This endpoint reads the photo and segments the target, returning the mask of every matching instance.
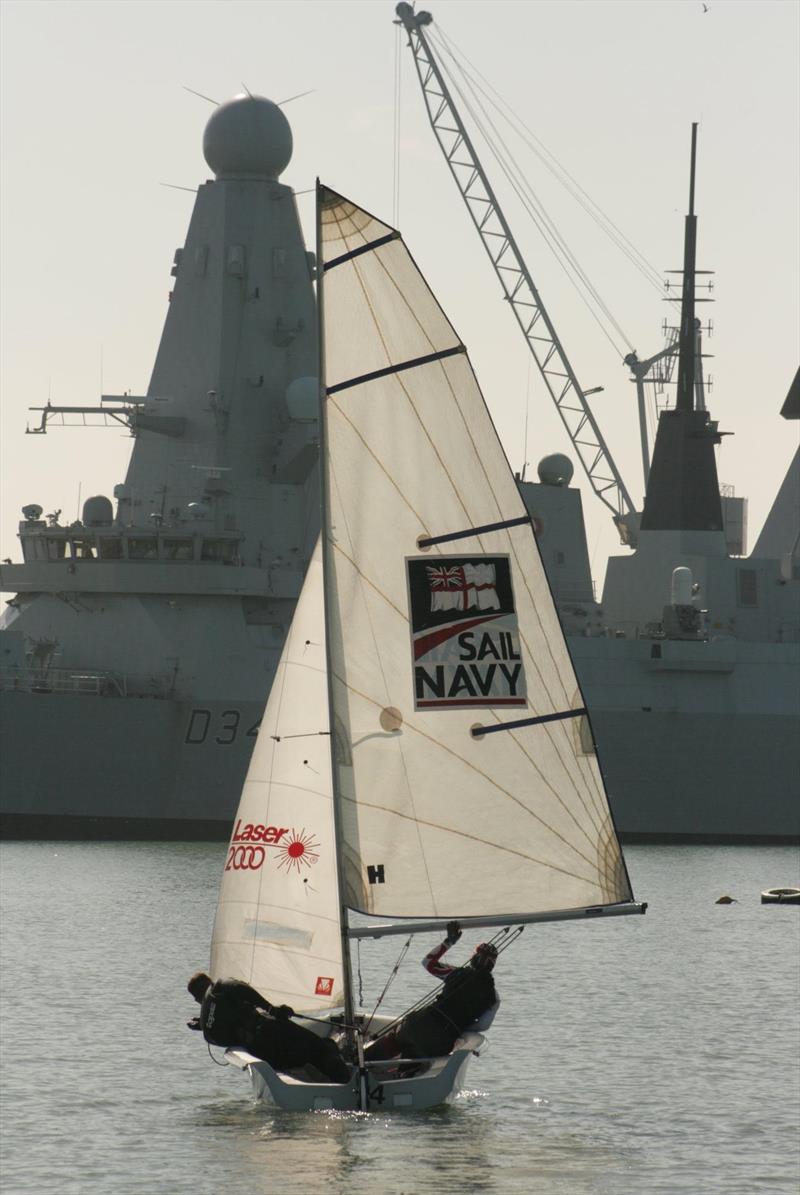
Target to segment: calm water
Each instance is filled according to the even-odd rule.
[[[130,1195],[344,1193],[536,1192],[545,1195],[796,1195],[800,1178],[800,908],[760,905],[760,889],[798,883],[798,853],[790,848],[629,847],[627,855],[637,897],[651,902],[647,917],[530,928],[502,958],[496,975],[503,1002],[485,1054],[471,1066],[468,1091],[455,1105],[418,1115],[286,1114],[252,1103],[247,1077],[212,1062],[202,1041],[183,1026],[194,1008],[184,986],[191,971],[205,965],[224,847],[201,844],[7,844],[2,847],[2,1188],[5,1195]],[[389,939],[361,946],[365,1003],[370,1008],[402,943]],[[417,960],[432,940],[418,938],[388,999],[394,1012],[429,986]],[[724,892],[739,900],[728,907],[713,903]]]

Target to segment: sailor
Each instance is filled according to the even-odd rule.
[[[455,967],[441,962],[442,955],[462,937],[458,921],[450,921],[445,940],[425,956],[422,964],[429,973],[444,980],[443,986],[432,1004],[411,1013],[403,1019],[396,1031],[380,1038],[364,1052],[369,1061],[399,1056],[411,1058],[438,1057],[449,1053],[457,1039],[466,1031],[480,1032],[487,1030],[493,1021],[500,1002],[495,987],[492,971],[497,958],[497,948],[491,943],[480,943],[465,966]]]
[[[309,1064],[333,1083],[347,1083],[352,1072],[342,1058],[337,1046],[330,1038],[323,1038],[290,1020],[295,1014],[289,1005],[274,1006],[246,982],[234,979],[220,979],[215,982],[204,972],[196,972],[188,982],[188,991],[201,1006],[199,1015],[187,1022],[190,1029],[201,1031],[209,1043],[223,1047],[239,1046],[270,1064],[276,1070],[287,1071]]]

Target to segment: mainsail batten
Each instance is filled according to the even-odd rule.
[[[559,910],[630,902],[630,887],[608,807],[577,683],[524,507],[461,343],[394,230],[342,198],[322,189],[320,264],[325,275],[324,329],[327,514],[326,596],[332,681],[336,784],[340,810],[346,903],[367,913],[406,917],[504,917],[508,908],[525,908],[532,918],[551,916]],[[506,733],[472,734],[473,728],[501,729]]]

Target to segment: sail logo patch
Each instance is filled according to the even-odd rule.
[[[284,869],[288,872],[294,869],[299,873],[303,866],[310,867],[318,861],[319,855],[317,848],[321,845],[309,834],[304,829],[299,832],[292,830],[289,837],[285,842],[278,844],[279,868]]]
[[[407,558],[407,570],[416,709],[527,706],[526,682],[521,654],[509,556],[472,556]]]
[[[224,870],[257,870],[263,865],[267,854],[265,847],[273,847],[279,870],[300,872],[303,867],[310,867],[318,861],[320,843],[304,829],[299,830],[259,823],[243,823],[241,818],[236,822]]]
[[[315,995],[322,996],[331,996],[333,991],[334,979],[331,977],[318,977],[316,981],[315,991]]]

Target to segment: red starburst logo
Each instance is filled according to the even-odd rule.
[[[300,832],[292,829],[287,837],[277,845],[276,852],[279,857],[278,867],[289,871],[293,868],[299,872],[302,866],[310,867],[318,861],[319,855],[317,849],[319,844],[311,834],[307,834],[303,828]]]
[[[331,977],[318,977],[316,982],[315,995],[325,996],[329,996],[332,994],[333,990],[334,979]]]

